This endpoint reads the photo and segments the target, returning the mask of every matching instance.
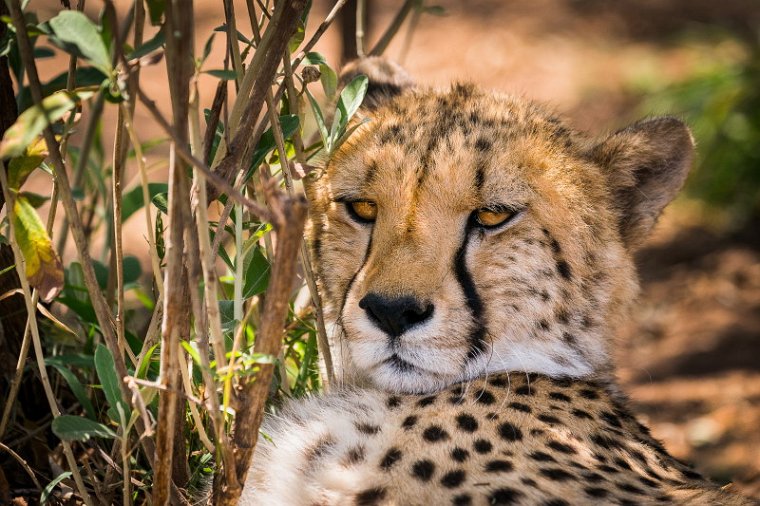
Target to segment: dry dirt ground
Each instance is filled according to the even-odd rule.
[[[649,244],[638,253],[643,289],[640,303],[631,323],[622,334],[617,358],[622,385],[654,432],[672,452],[723,484],[733,480],[737,489],[760,499],[760,223],[752,222],[738,232],[724,232],[707,227],[683,206],[667,213]],[[638,99],[630,94],[630,83],[640,79],[676,80],[700,63],[732,54],[736,47],[713,44],[699,34],[717,30],[743,31],[760,25],[760,5],[752,0],[616,0],[437,0],[448,12],[447,17],[422,16],[403,63],[422,84],[444,86],[456,79],[468,80],[491,89],[521,94],[553,105],[578,128],[598,133],[617,128],[634,119]],[[221,23],[220,1],[197,1],[197,48],[201,47],[213,28]],[[402,2],[398,0],[374,0],[368,40],[375,40]],[[165,80],[157,70],[145,88],[165,108]],[[316,47],[334,63],[338,61],[338,37],[334,30]],[[138,110],[138,123],[146,138],[159,137],[159,130],[148,121],[146,112]],[[308,36],[332,2],[316,0]],[[393,58],[401,59],[404,31],[387,53]],[[236,1],[240,27],[247,26],[244,1]],[[210,79],[203,81],[203,99],[209,104],[214,82]],[[132,253],[145,256],[141,240],[131,242]],[[212,56],[220,61],[221,38]],[[54,2],[32,1],[47,7],[47,17]]]

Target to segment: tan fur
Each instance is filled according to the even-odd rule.
[[[631,256],[685,180],[694,148],[688,129],[679,121],[668,117],[639,123],[596,144],[566,127],[555,116],[525,99],[484,93],[467,84],[440,91],[413,89],[398,68],[375,59],[351,67],[375,77],[365,123],[333,155],[321,176],[308,187],[311,209],[311,243],[345,387],[327,395],[293,403],[267,420],[264,430],[272,439],[260,442],[242,504],[332,505],[523,504],[750,504],[723,492],[668,454],[633,417],[614,385],[610,355],[615,329],[636,295],[637,283]],[[420,319],[398,332],[384,325],[367,305],[371,297],[415,308]],[[475,220],[479,208],[514,210],[512,219],[497,229],[482,229]],[[371,201],[378,215],[371,224],[351,214],[351,201]],[[393,71],[388,82],[383,82],[381,68]]]

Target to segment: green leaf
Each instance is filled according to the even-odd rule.
[[[48,359],[44,359],[47,365],[55,368],[68,384],[71,391],[82,406],[83,407],[88,418],[95,420],[96,418],[96,412],[93,405],[88,396],[84,387],[75,374],[63,365],[59,363],[52,362]]]
[[[125,57],[128,61],[140,58],[149,54],[155,51],[163,46],[165,42],[165,33],[163,29],[161,29],[149,40],[141,45]]]
[[[263,254],[263,250],[260,246],[256,246],[246,258],[245,263],[243,297],[247,299],[264,292],[269,282],[270,272],[270,263]]]
[[[147,4],[151,23],[152,25],[157,26],[161,24],[161,19],[165,11],[166,5],[166,0],[147,0]]]
[[[92,96],[93,91],[82,91],[74,92],[60,91],[43,99],[42,106],[33,106],[23,112],[6,132],[0,144],[0,158],[6,158],[22,156],[25,150],[38,136],[48,124],[57,121],[74,108],[79,100],[83,100]]]
[[[275,149],[276,145],[272,128],[266,130],[262,136],[252,157],[253,162],[251,167],[255,168],[259,166],[270,152]],[[285,139],[290,138],[298,130],[300,122],[298,116],[294,115],[282,115],[279,119],[282,132]]]
[[[78,66],[75,75],[75,88],[80,88],[94,86],[99,87],[107,77],[101,70],[91,66]],[[62,72],[42,86],[42,96],[48,96],[56,92],[67,88],[68,72]],[[24,86],[21,90],[18,97],[19,110],[24,111],[33,105],[33,101],[30,90],[28,86]]]
[[[237,76],[236,72],[230,69],[226,70],[222,69],[214,69],[212,70],[203,71],[203,73],[209,74],[222,80],[235,80]]]
[[[306,94],[308,98],[312,108],[323,145],[328,152],[330,151],[329,146],[329,135],[321,109],[319,105],[315,99],[310,92],[306,89]]]
[[[320,74],[320,81],[326,96],[330,99],[334,97],[337,91],[338,81],[338,77],[336,72],[331,67],[326,64],[319,64]]]
[[[125,221],[144,206],[143,193],[141,184],[124,193],[122,199],[122,221]],[[148,192],[151,199],[161,193],[168,193],[168,184],[164,183],[148,183]]]
[[[63,288],[64,280],[64,275],[62,263],[52,244],[45,227],[31,203],[22,195],[17,195],[14,204],[13,218],[15,235],[26,264],[26,274],[31,285],[38,289],[41,299],[46,302],[53,300]]]
[[[432,5],[423,7],[422,12],[432,15],[441,17],[443,16],[447,16],[448,14],[446,10],[443,6],[435,5]]]
[[[368,87],[368,77],[365,75],[358,75],[349,83],[344,87],[340,94],[338,106],[344,112],[346,124],[350,120],[359,108],[366,94]]]
[[[46,142],[40,136],[26,148],[22,156],[12,158],[8,165],[8,183],[10,188],[17,191],[23,184],[31,172],[42,164],[48,154]]]
[[[40,208],[43,205],[51,199],[49,197],[31,192],[23,191],[19,195],[24,198],[36,209]]]
[[[60,474],[54,479],[44,487],[45,488],[41,491],[40,500],[40,504],[43,505],[46,503],[50,495],[58,484],[62,481],[72,476],[72,472],[68,471]]]
[[[212,33],[207,40],[204,46],[203,52],[200,60],[201,64],[207,59],[211,52],[213,46],[213,42],[215,37],[215,33]]]
[[[236,35],[238,40],[245,43],[250,45],[254,43],[244,35],[237,29]],[[227,24],[223,24],[213,29],[215,30],[212,31],[216,32],[227,33]]]
[[[117,437],[117,434],[104,425],[92,420],[83,417],[71,415],[63,415],[54,419],[52,423],[52,429],[55,435],[65,441],[86,441],[93,437],[99,437],[112,439]]]
[[[126,414],[130,411],[121,394],[120,385],[121,380],[117,375],[114,360],[110,351],[102,344],[98,344],[95,353],[95,367],[105,396],[110,407],[108,411],[109,416],[112,420],[119,421],[118,412],[116,406],[120,404]]]
[[[305,26],[303,20],[299,20],[296,31],[293,35],[289,41],[288,45],[289,51],[291,54],[296,51],[303,41],[305,36]]]
[[[97,26],[81,12],[72,10],[64,10],[48,21],[52,34],[50,40],[62,49],[74,55],[84,57],[101,70],[110,75],[112,68],[109,53],[101,37]]]
[[[152,202],[159,210],[165,214],[168,214],[168,193],[161,192],[153,196]]]

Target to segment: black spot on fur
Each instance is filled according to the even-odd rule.
[[[479,426],[477,420],[472,416],[464,413],[456,416],[456,421],[459,428],[467,432],[476,432]]]
[[[400,449],[394,447],[389,449],[381,460],[380,465],[381,468],[386,471],[390,470],[402,457],[403,455]]]
[[[384,488],[380,487],[376,487],[362,491],[356,496],[355,501],[355,506],[373,506],[377,504],[385,498],[387,492]]]
[[[435,464],[431,461],[426,459],[415,462],[412,467],[412,472],[413,476],[422,481],[429,481],[433,475],[435,471]]]
[[[550,328],[550,326],[547,320],[546,320],[543,319],[538,322],[538,327],[545,331],[548,331]]]
[[[545,414],[541,414],[537,416],[539,420],[550,425],[562,425],[562,422],[557,418],[551,415]]]
[[[465,449],[459,447],[455,447],[451,452],[451,458],[458,462],[462,462],[466,461],[469,457],[469,452]]]
[[[499,434],[502,439],[506,441],[517,441],[521,440],[523,436],[521,430],[512,424],[508,422],[504,422],[498,427]]]
[[[559,272],[559,275],[568,280],[572,279],[573,275],[570,271],[570,265],[566,261],[562,260],[557,260],[557,272]]]
[[[350,465],[358,463],[364,460],[365,456],[365,450],[363,446],[357,446],[350,449],[346,455],[344,461],[345,465]]]
[[[504,388],[509,386],[509,382],[508,377],[504,376],[496,376],[489,378],[488,383],[493,386],[498,387]]]
[[[441,478],[440,482],[444,487],[449,488],[455,488],[461,485],[465,481],[466,477],[465,471],[461,470],[455,470],[447,473]]]
[[[366,423],[360,423],[356,422],[355,426],[358,431],[366,435],[375,435],[379,433],[382,427]]]
[[[395,396],[390,396],[387,400],[386,405],[389,409],[393,409],[397,407],[401,404],[401,400],[399,397]]]
[[[539,462],[556,462],[556,460],[550,455],[544,452],[538,451],[534,451],[528,456],[532,459]]]
[[[544,502],[541,506],[569,506],[568,502],[564,500],[555,498]]]
[[[619,457],[617,457],[613,459],[613,460],[615,464],[616,465],[620,468],[626,470],[631,470],[631,466],[624,460]]]
[[[425,407],[430,405],[434,403],[436,399],[436,396],[432,395],[431,396],[427,396],[421,399],[416,404],[420,407]]]
[[[452,506],[470,506],[472,503],[472,499],[470,495],[466,494],[459,494],[452,499]]]
[[[554,481],[563,481],[573,479],[574,475],[560,468],[546,468],[539,470],[540,474]]]
[[[485,467],[485,471],[493,473],[498,472],[511,472],[514,468],[513,464],[509,461],[503,460],[493,460],[486,463]]]
[[[608,490],[602,488],[594,487],[588,487],[583,490],[589,496],[595,498],[601,498],[605,497],[609,494]]]
[[[578,452],[574,448],[566,444],[555,441],[550,441],[547,446],[559,452],[566,454],[575,454]]]
[[[604,410],[600,415],[608,424],[617,428],[621,428],[622,425],[618,417],[611,413]]]
[[[559,392],[549,392],[549,397],[554,400],[557,400],[565,402],[571,402],[572,398],[567,395],[563,393]]]
[[[519,499],[523,496],[523,493],[511,488],[505,487],[500,488],[492,491],[488,498],[490,505],[509,505],[516,504]]]
[[[578,409],[574,409],[570,412],[574,417],[582,419],[593,419],[592,415],[587,412],[583,410]]]
[[[660,484],[653,480],[645,477],[639,477],[639,481],[644,485],[651,488],[659,488]]]
[[[422,435],[424,439],[430,442],[436,442],[446,440],[449,438],[449,434],[441,427],[436,425],[432,425],[424,430]]]
[[[531,413],[532,409],[527,405],[522,403],[517,402],[513,402],[508,405],[508,406],[513,409],[527,413]]]
[[[580,395],[586,399],[595,400],[599,398],[598,394],[595,390],[589,389],[581,389],[579,392]]]
[[[634,485],[627,483],[618,483],[617,488],[623,491],[634,494],[640,495],[644,494],[644,491]]]
[[[449,397],[448,402],[453,405],[460,405],[464,403],[465,401],[465,397],[460,394],[456,394],[458,395],[453,395]]]
[[[486,390],[482,390],[482,391],[475,393],[475,399],[478,403],[486,405],[490,405],[494,403],[496,399],[492,393]]]
[[[402,427],[407,430],[408,430],[415,426],[417,422],[418,418],[414,415],[410,415],[405,418],[402,423]]]
[[[690,469],[682,469],[681,472],[685,477],[694,480],[700,480],[704,479],[701,474],[697,472]]]
[[[515,394],[519,395],[530,396],[528,395],[533,395],[534,393],[533,389],[528,385],[520,385],[522,386],[518,387],[514,390]]]
[[[484,439],[479,439],[474,442],[473,447],[476,452],[480,454],[486,454],[492,451],[493,446],[492,443]]]
[[[591,483],[596,483],[607,480],[606,479],[606,478],[599,474],[595,472],[586,472],[582,473],[582,475],[585,480]]]
[[[475,142],[475,148],[480,151],[486,151],[490,150],[492,146],[492,142],[488,139],[481,137],[479,137]]]
[[[620,472],[618,469],[613,467],[606,464],[603,464],[603,465],[596,466],[598,470],[606,473],[615,474]]]

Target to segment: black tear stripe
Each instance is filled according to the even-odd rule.
[[[485,349],[485,344],[486,328],[484,318],[484,311],[483,304],[471,275],[466,266],[466,252],[472,230],[472,224],[468,221],[465,230],[465,237],[461,245],[454,258],[454,269],[457,280],[465,296],[466,303],[471,312],[475,327],[470,333],[468,340],[470,348],[467,354],[467,359],[472,360],[478,357]]]
[[[372,234],[370,236],[365,256],[360,267],[352,276],[349,282],[343,297],[338,314],[340,319],[342,320],[344,310],[348,295],[358,274],[363,270],[370,255],[372,244]]]

